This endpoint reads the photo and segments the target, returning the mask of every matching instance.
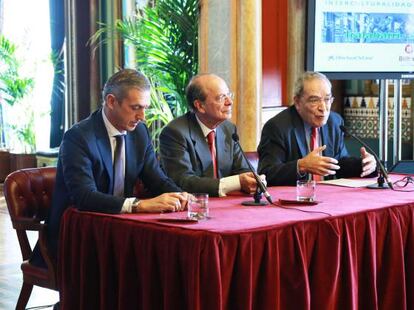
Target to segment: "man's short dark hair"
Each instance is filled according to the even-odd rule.
[[[147,77],[141,72],[137,70],[133,69],[121,69],[121,70],[112,75],[105,84],[102,93],[103,99],[105,102],[107,94],[113,94],[118,101],[122,101],[127,95],[128,89],[135,88],[141,91],[150,91],[150,83]]]
[[[205,101],[207,96],[202,85],[201,85],[199,81],[199,77],[208,75],[212,75],[208,73],[202,73],[196,75],[191,78],[186,88],[186,96],[188,107],[194,111],[196,109],[194,105],[194,101],[196,100]]]

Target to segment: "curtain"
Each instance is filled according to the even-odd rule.
[[[50,147],[58,147],[60,144],[63,136],[64,128],[64,115],[65,111],[64,106],[65,99],[64,82],[64,51],[63,46],[65,37],[64,22],[64,0],[49,0],[50,8],[50,23],[52,56],[54,65],[54,75],[51,99],[51,122],[50,143]]]

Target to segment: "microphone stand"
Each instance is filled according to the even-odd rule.
[[[377,169],[378,173],[377,183],[375,184],[367,185],[366,188],[373,189],[386,189],[390,188],[390,187],[386,181],[385,182],[385,178],[380,168]]]
[[[253,205],[267,205],[267,203],[263,204],[258,204],[256,203],[260,203],[261,195],[263,193],[267,201],[271,204],[273,204],[272,198],[268,192],[266,186],[262,181],[251,164],[245,153],[242,148],[239,142],[239,138],[236,132],[232,134],[232,138],[239,148],[243,157],[246,161],[250,170],[253,174],[255,178],[257,183],[257,187],[256,192],[254,197],[255,201]]]
[[[341,125],[340,128],[345,135],[347,135],[356,140],[370,152],[374,157],[377,164],[377,169],[378,173],[377,184],[368,185],[366,188],[375,189],[386,189],[390,188],[393,189],[392,183],[389,181],[387,172],[381,161],[375,152],[364,142],[359,138],[348,131],[345,126]]]
[[[245,201],[241,203],[242,205],[247,206],[263,206],[268,205],[268,202],[264,201],[261,201],[262,197],[262,192],[258,186],[253,196],[254,200],[255,201]]]

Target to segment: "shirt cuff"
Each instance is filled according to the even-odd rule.
[[[227,196],[226,195],[227,193],[233,191],[240,190],[241,188],[239,175],[234,175],[232,176],[231,176],[223,178],[220,179],[219,188],[219,197]]]
[[[125,199],[122,207],[120,213],[131,213],[132,211],[132,207],[134,200],[135,202],[135,197],[131,197],[133,198],[127,198]]]
[[[299,163],[297,162],[299,162],[297,159],[296,163],[297,163],[296,165],[297,169],[297,173],[298,179],[300,179],[304,178],[307,174],[306,172],[304,173],[300,173],[299,167]]]

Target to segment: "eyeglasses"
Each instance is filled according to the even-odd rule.
[[[317,106],[318,104],[322,102],[325,103],[326,106],[330,106],[333,102],[335,98],[332,96],[326,97],[324,98],[316,96],[312,96],[306,99],[305,98],[306,103],[307,103],[313,106]]]
[[[221,103],[224,103],[226,99],[228,99],[233,100],[234,98],[234,94],[231,92],[229,92],[225,94],[221,94],[216,97],[216,100]]]

